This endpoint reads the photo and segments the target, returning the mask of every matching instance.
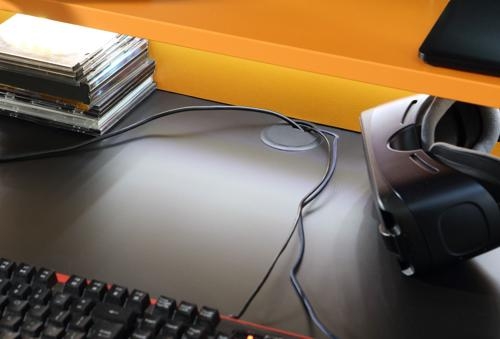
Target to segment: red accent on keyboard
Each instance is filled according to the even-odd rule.
[[[232,322],[247,326],[249,326],[268,332],[272,332],[292,337],[303,339],[313,339],[310,337],[282,330],[253,323],[239,319],[235,319],[229,316],[221,315],[221,319]],[[61,273],[56,273],[57,278],[58,282],[64,284],[69,278],[69,276]],[[154,304],[156,303],[156,299],[151,297],[151,303]]]

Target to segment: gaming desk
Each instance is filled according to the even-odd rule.
[[[268,148],[258,138],[264,127],[277,122],[275,118],[250,113],[212,111],[188,113],[165,118],[83,152],[55,158],[0,165],[0,256],[69,273],[119,284],[219,308],[225,314],[236,313],[259,281],[291,229],[299,200],[320,180],[326,161],[325,150],[320,147],[309,151],[290,153]],[[337,130],[340,136],[338,168],[333,181],[311,208],[305,220],[307,247],[300,278],[319,315],[341,339],[364,338],[500,338],[500,271],[495,263],[500,259],[500,251],[495,251],[441,273],[423,278],[407,278],[400,275],[397,263],[386,251],[377,233],[377,221],[372,202],[360,134]],[[246,315],[245,319],[316,337],[321,337],[308,320],[288,281],[288,271],[296,254],[297,244],[293,241]],[[0,152],[4,154],[46,149],[79,142],[87,137],[0,117]],[[127,118],[122,125],[168,108],[210,103],[199,99],[158,91]]]

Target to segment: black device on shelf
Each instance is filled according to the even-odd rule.
[[[483,253],[500,245],[500,160],[488,153],[498,140],[500,129],[500,114],[498,109],[490,108],[422,95],[417,95],[385,104],[362,113],[361,119],[366,158],[375,199],[380,213],[381,224],[379,230],[389,250],[397,255],[403,273],[410,275],[424,272]]]
[[[455,0],[449,2],[420,47],[419,52],[420,58],[426,62],[433,65],[481,73],[500,76],[500,21],[498,17],[500,10],[500,0]]]

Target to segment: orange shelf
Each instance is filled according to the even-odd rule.
[[[44,16],[58,20],[131,34],[170,44],[316,73],[417,92],[422,92],[460,100],[494,106],[500,106],[500,78],[438,68],[424,64],[418,57],[419,46],[446,4],[447,0],[362,0],[356,1],[334,0],[324,1],[256,0],[252,1],[230,0],[194,1],[154,0],[0,0],[0,9]]]

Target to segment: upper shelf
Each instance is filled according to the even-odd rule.
[[[500,107],[500,78],[438,68],[423,63],[418,57],[418,48],[446,4],[447,0],[360,0],[356,1],[334,0],[256,0],[250,1],[232,0],[5,0],[0,0],[0,9],[43,16],[59,20],[130,34],[168,43],[307,71],[417,92],[422,92],[465,101]]]

